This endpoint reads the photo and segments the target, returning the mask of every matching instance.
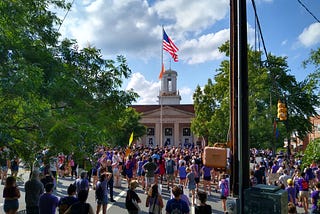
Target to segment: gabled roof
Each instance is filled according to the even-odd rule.
[[[142,113],[144,113],[156,110],[161,108],[161,105],[131,105],[130,107],[134,108],[137,112]],[[173,108],[187,112],[193,113],[193,114],[195,113],[194,109],[194,105],[192,104],[182,104],[178,105],[162,105],[162,107],[164,107],[168,106],[172,108]]]

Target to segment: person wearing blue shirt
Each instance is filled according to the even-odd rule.
[[[45,186],[45,193],[40,196],[39,203],[39,213],[42,214],[54,214],[56,213],[56,209],[58,206],[59,201],[58,197],[52,194],[53,192],[54,184],[52,183],[47,183]]]
[[[167,214],[176,213],[189,214],[190,212],[190,210],[188,204],[184,201],[180,199],[181,193],[182,193],[180,188],[179,187],[175,185],[172,190],[172,192],[174,196],[174,198],[167,201],[166,208],[166,212]]]

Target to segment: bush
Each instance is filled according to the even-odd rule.
[[[314,160],[317,164],[318,163],[320,162],[320,138],[318,138],[312,141],[308,144],[306,149],[304,153],[304,155],[302,159],[302,165],[303,167],[310,166],[310,165]]]

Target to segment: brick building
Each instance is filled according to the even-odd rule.
[[[154,147],[155,146],[176,146],[180,145],[185,146],[190,146],[196,139],[190,128],[191,122],[195,115],[193,104],[180,104],[181,97],[177,88],[177,72],[170,69],[165,71],[161,80],[161,87],[158,98],[159,100],[159,105],[131,105],[137,112],[142,113],[142,118],[140,122],[147,127],[147,135],[142,137],[136,144],[140,144]]]

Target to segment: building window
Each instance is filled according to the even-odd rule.
[[[154,128],[147,128],[147,135],[150,136],[154,136]]]
[[[172,128],[165,128],[165,136],[172,136]]]
[[[171,78],[169,78],[167,79],[168,83],[168,90],[170,93],[173,89],[172,86],[172,82]]]
[[[316,132],[320,132],[320,124],[317,124],[316,127]]]
[[[191,134],[190,128],[183,128],[183,136],[190,136]]]

